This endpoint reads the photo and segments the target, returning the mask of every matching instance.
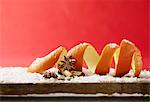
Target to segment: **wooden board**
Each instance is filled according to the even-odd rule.
[[[19,95],[36,94],[40,94],[57,93],[68,93],[85,94],[91,94],[102,93],[106,94],[121,93],[133,94],[134,93],[139,93],[144,95],[145,94],[150,94],[150,83],[35,83],[37,84],[31,83],[21,83],[5,84],[1,83],[0,86],[0,95]]]

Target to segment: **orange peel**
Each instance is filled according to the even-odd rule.
[[[39,58],[34,61],[33,62],[28,68],[27,71],[30,72],[35,72],[40,73],[54,66],[60,58],[61,54],[65,54],[63,53],[67,51],[66,50],[64,47],[59,47],[47,55],[41,58]]]
[[[100,74],[105,74],[109,73],[109,69],[110,69],[112,63],[113,57],[114,54],[118,47],[119,49],[119,46],[118,45],[114,43],[109,43],[111,44],[108,44],[104,47],[100,56],[100,59],[95,71],[95,73]]]
[[[142,67],[142,58],[140,50],[131,42],[125,39],[124,38],[121,42],[119,49],[115,52],[114,56],[116,68],[115,76],[121,76],[119,77],[123,76],[129,72],[131,68],[131,66],[134,72],[134,76],[138,77],[141,71]]]
[[[134,44],[129,41],[124,39],[123,41],[122,39],[119,49],[120,51],[118,52],[120,53],[116,52],[117,53],[120,55],[116,57],[118,57],[117,60],[115,58],[116,72],[115,76],[122,76],[128,73],[131,67],[132,60],[132,56],[133,56],[135,50],[134,49]]]
[[[87,48],[88,44],[80,44],[78,45],[77,45],[68,51],[67,56],[67,57],[71,56],[76,60],[75,65],[76,69],[74,70],[81,71],[82,71],[83,60],[83,56],[86,48]]]
[[[75,65],[75,70],[80,71],[82,71],[83,62],[85,62],[88,68],[92,73],[101,74],[105,74],[109,73],[109,70],[111,66],[113,58],[114,58],[115,64],[115,76],[119,76],[119,77],[123,76],[128,73],[131,67],[132,67],[134,74],[134,76],[138,77],[139,76],[142,69],[142,58],[140,50],[131,42],[125,39],[123,39],[120,44],[120,46],[114,43],[110,43],[106,45],[103,49],[101,54],[99,55],[97,51],[91,44],[87,43],[81,43],[72,48],[67,52],[67,51],[64,47],[60,47],[55,50],[49,54],[44,57],[40,58],[39,59],[34,61],[28,68],[27,71],[30,72],[35,72],[40,73],[54,66],[55,64],[56,66],[58,65],[60,61],[64,60],[64,56],[68,57],[71,56],[76,60]]]
[[[139,77],[140,73],[142,69],[143,62],[142,61],[142,56],[140,50],[136,47],[135,46],[135,51],[132,58],[132,64],[131,64],[134,74],[135,77]]]

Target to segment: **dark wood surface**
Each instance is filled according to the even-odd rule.
[[[91,94],[102,93],[106,94],[121,93],[126,93],[130,94],[135,93],[140,93],[144,95],[145,94],[150,94],[150,83],[39,83],[37,84],[29,83],[27,84],[0,84],[0,95],[18,95],[35,94],[40,94],[57,93],[68,93],[85,94]]]
[[[150,98],[148,97],[1,97],[0,101],[3,102],[111,102],[109,101],[114,102],[149,102],[150,100]]]

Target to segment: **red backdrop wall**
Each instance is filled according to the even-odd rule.
[[[123,37],[132,41],[139,47],[142,52],[144,64],[143,68],[150,69],[150,65],[149,61],[150,55],[149,50],[150,46],[149,43],[148,12],[149,7],[148,0],[1,0],[0,3],[0,66],[27,66],[37,57],[45,55],[60,45],[63,45],[69,49],[76,44],[84,41],[92,43],[100,53],[105,44],[111,42],[115,42],[119,44]]]

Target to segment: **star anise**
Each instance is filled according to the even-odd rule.
[[[51,71],[43,73],[43,77],[48,78],[57,78],[58,76],[53,72],[49,72]]]
[[[84,73],[79,71],[75,71],[75,63],[76,61],[72,56],[68,57],[64,56],[64,61],[59,61],[62,62],[58,64],[58,69],[59,69],[58,73],[61,75],[63,75],[69,77],[78,76],[82,76],[83,75],[84,77]]]
[[[58,65],[58,69],[62,71],[66,70],[70,71],[75,69],[75,63],[76,61],[72,56],[68,57],[64,56],[64,61],[61,61],[60,65],[59,63]]]
[[[71,71],[73,77],[74,76],[84,76],[86,75],[82,72],[78,71]]]

